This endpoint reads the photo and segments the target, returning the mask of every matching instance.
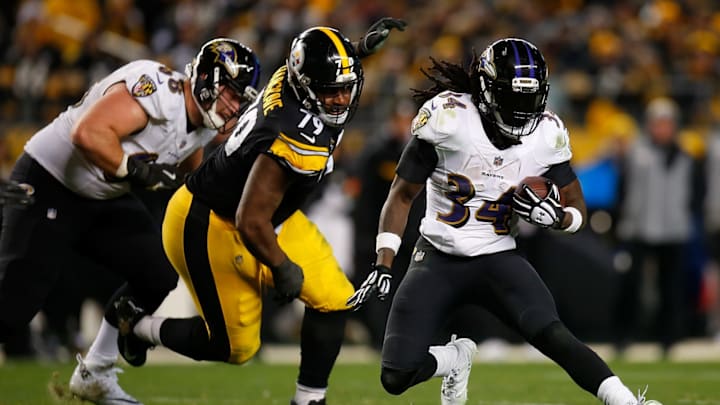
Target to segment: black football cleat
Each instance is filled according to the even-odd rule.
[[[134,334],[133,330],[138,321],[147,315],[143,309],[135,303],[131,297],[123,296],[118,299],[114,304],[118,320],[118,346],[120,354],[128,364],[137,367],[144,365],[147,358],[147,350],[155,346],[139,338]]]

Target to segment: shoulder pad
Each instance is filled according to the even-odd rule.
[[[174,119],[180,110],[184,111],[184,97],[182,97],[182,85],[180,75],[161,63],[147,60],[139,60],[128,64],[118,70],[119,76],[115,82],[123,80],[129,92],[142,107],[150,117],[163,120]]]
[[[434,145],[437,145],[447,140],[450,136],[458,131],[466,121],[464,115],[475,110],[468,94],[455,93],[447,91],[439,94],[426,102],[420,109],[418,113],[412,122],[412,134]]]
[[[557,115],[549,111],[546,111],[538,127],[533,135],[537,136],[535,152],[538,161],[543,164],[548,165],[552,165],[570,160],[572,155],[570,144],[569,134],[562,121]]]

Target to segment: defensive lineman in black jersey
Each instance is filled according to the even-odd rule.
[[[222,217],[233,218],[254,162],[260,154],[267,154],[292,172],[293,181],[273,217],[273,225],[278,226],[301,206],[320,180],[333,169],[332,153],[344,133],[342,127],[327,125],[298,101],[287,83],[287,67],[283,66],[274,73],[264,91],[241,118],[237,130],[228,139],[222,148],[218,148],[187,181],[187,189],[198,199],[202,201]]]
[[[316,227],[298,210],[312,191],[333,169],[333,152],[341,141],[344,129],[356,109],[363,84],[363,72],[359,57],[379,44],[368,45],[366,40],[379,32],[383,41],[392,27],[402,29],[405,24],[398,20],[381,19],[360,42],[360,52],[335,28],[315,27],[302,32],[293,42],[285,65],[276,70],[256,101],[241,116],[234,132],[202,165],[175,194],[169,203],[163,225],[163,241],[166,252],[175,269],[187,284],[201,315],[190,319],[165,319],[148,315],[130,300],[118,299],[118,311],[130,327],[127,339],[137,339],[164,346],[194,359],[241,364],[252,358],[259,349],[263,290],[274,287],[276,299],[286,303],[298,298],[306,305],[301,334],[301,363],[293,405],[324,405],[329,375],[342,344],[348,299],[355,290],[334,258],[330,246]]]
[[[571,156],[568,133],[561,120],[545,108],[549,88],[546,64],[540,50],[523,39],[507,38],[494,42],[478,57],[474,54],[469,69],[446,62],[434,62],[432,69],[436,76],[427,75],[435,85],[417,94],[424,102],[412,125],[413,138],[404,151],[381,215],[376,247],[378,254],[374,270],[349,303],[357,306],[385,287],[394,256],[399,246],[411,202],[422,189],[426,189],[427,207],[420,229],[421,234],[407,272],[395,295],[389,315],[382,354],[381,382],[387,391],[396,395],[432,377],[442,377],[441,400],[442,405],[459,405],[467,402],[467,388],[476,345],[471,339],[454,337],[444,346],[431,346],[434,336],[453,309],[465,304],[483,306],[564,369],[578,385],[608,405],[632,405],[656,403],[634,395],[609,368],[599,356],[575,337],[560,320],[551,294],[531,265],[517,251],[514,237],[517,216],[538,226],[574,233],[583,225],[586,208],[580,184],[569,163]],[[524,177],[539,175],[552,179],[547,197],[540,198],[527,188],[525,197],[513,193]]]

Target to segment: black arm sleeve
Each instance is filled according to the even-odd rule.
[[[412,136],[410,141],[406,146],[402,154],[396,170],[397,175],[409,182],[418,184],[423,183],[432,173],[437,165],[438,159],[434,146],[427,142]]]
[[[560,188],[564,187],[573,181],[577,178],[576,174],[569,163],[568,161],[551,166],[543,175],[543,176],[553,181]]]

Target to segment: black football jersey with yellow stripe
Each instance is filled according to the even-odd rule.
[[[194,196],[206,204],[219,215],[230,219],[234,216],[252,165],[259,154],[264,153],[273,158],[291,173],[291,184],[273,218],[273,225],[279,225],[303,204],[324,176],[333,168],[332,153],[342,137],[343,129],[326,125],[318,116],[301,105],[287,81],[287,71],[284,65],[277,70],[259,96],[243,113],[232,135],[206,159],[203,163],[187,180],[187,186]]]

